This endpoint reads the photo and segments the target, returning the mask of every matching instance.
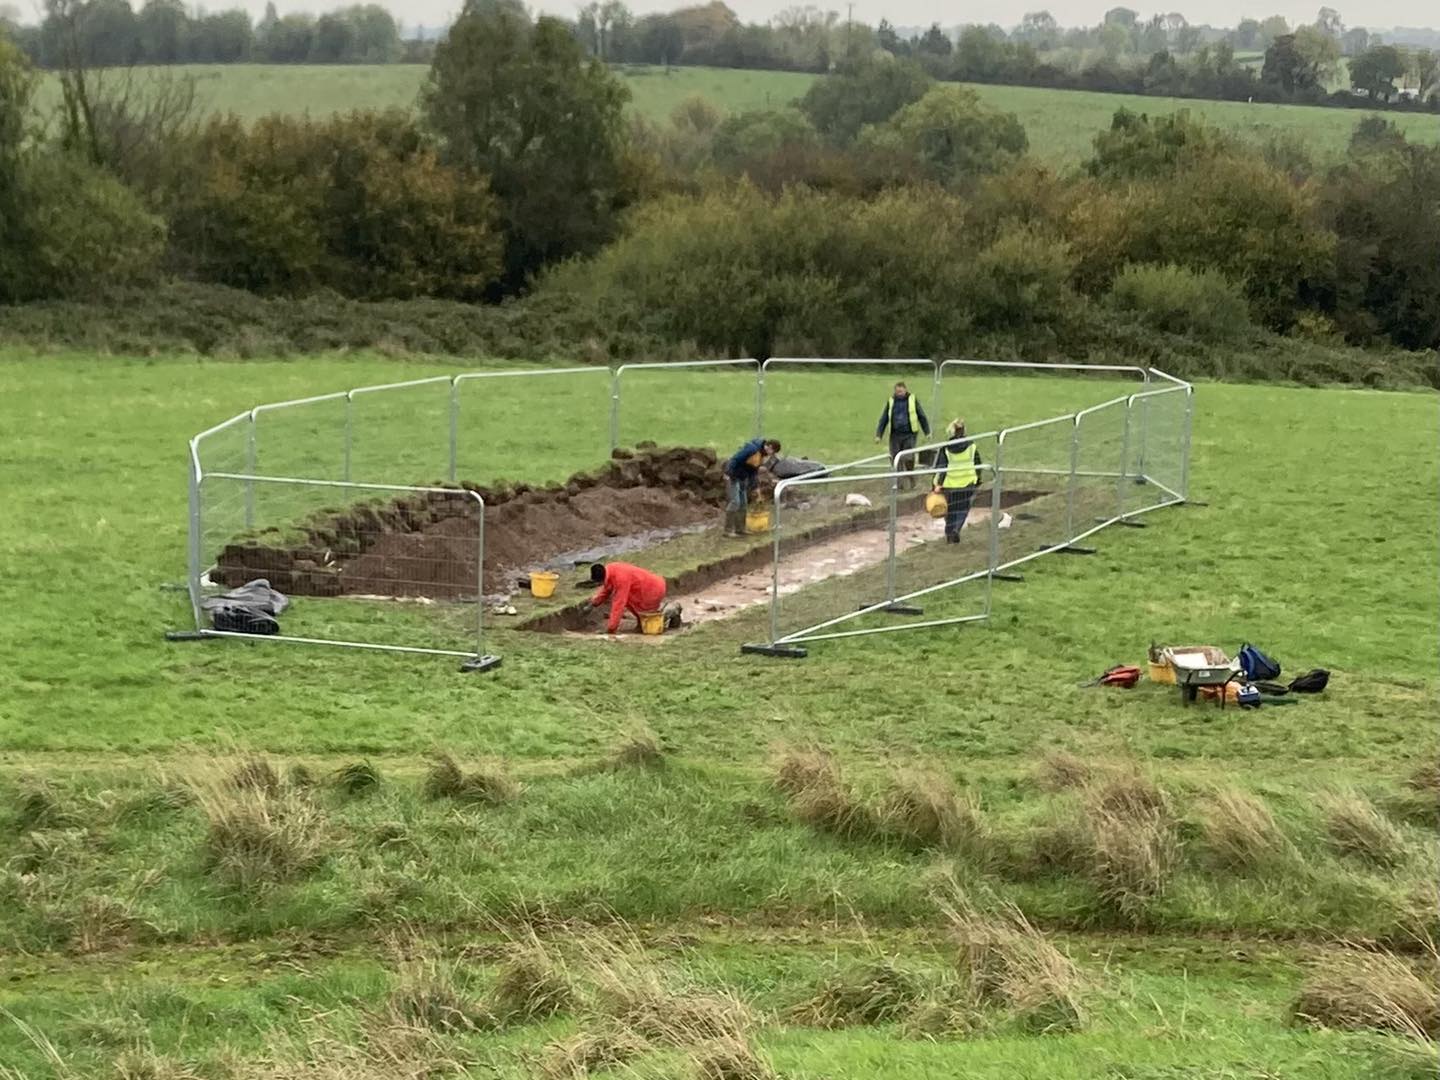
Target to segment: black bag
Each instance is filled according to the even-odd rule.
[[[1330,673],[1324,669],[1311,669],[1290,682],[1289,689],[1297,693],[1320,693],[1326,689]]]
[[[278,634],[280,628],[277,619],[254,606],[240,603],[222,603],[211,608],[212,624],[215,630],[243,634],[268,636]]]

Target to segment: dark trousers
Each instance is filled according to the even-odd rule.
[[[946,542],[958,543],[961,530],[968,516],[976,490],[977,485],[971,485],[963,488],[942,489],[946,500],[945,533]]]
[[[892,431],[889,440],[890,457],[893,465],[896,453],[913,449],[917,444],[915,433],[897,435]],[[905,470],[913,470],[919,467],[919,463],[915,455],[907,455],[900,467]],[[905,478],[900,482],[903,489],[910,490],[914,485],[914,478]]]

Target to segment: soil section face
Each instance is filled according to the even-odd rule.
[[[229,588],[263,576],[279,591],[298,596],[368,595],[472,600],[480,593],[506,596],[524,571],[632,550],[718,521],[717,510],[725,504],[724,483],[714,451],[688,448],[659,449],[652,446],[617,452],[605,468],[548,488],[520,486],[488,489],[462,484],[484,498],[484,583],[478,583],[479,504],[458,494],[430,493],[321,513],[285,531],[274,529],[224,545],[211,578]]]

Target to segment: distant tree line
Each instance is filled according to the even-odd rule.
[[[626,115],[627,87],[557,19],[531,16],[518,0],[470,0],[436,53],[417,109],[327,117],[196,118],[181,78],[136,86],[132,72],[87,66],[76,22],[61,25],[60,110],[45,126],[33,105],[38,73],[13,45],[0,38],[0,304],[82,297],[119,285],[179,280],[285,298],[506,302],[517,322],[540,310],[608,349],[641,340],[650,348],[763,355],[783,349],[854,355],[929,355],[945,351],[1074,356],[1294,339],[1423,349],[1440,348],[1440,147],[1412,145],[1384,115],[1365,118],[1342,162],[1319,164],[1295,140],[1245,141],[1189,116],[1117,112],[1082,169],[1057,174],[1029,158],[1028,136],[1014,115],[986,105],[972,89],[936,80],[918,60],[877,52],[843,60],[792,106],[730,114],[699,97],[682,102],[665,124]]]
[[[68,61],[67,51],[76,40],[86,63],[99,67],[201,63],[357,63],[428,62],[434,50],[430,42],[402,39],[401,27],[386,8],[376,4],[352,5],[318,16],[300,13],[281,16],[271,2],[257,24],[242,8],[206,13],[203,8],[193,10],[180,0],[148,0],[136,8],[127,0],[46,0],[43,17],[37,25],[21,25],[17,19],[0,17],[0,25],[38,68],[62,68]]]

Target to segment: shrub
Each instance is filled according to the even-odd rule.
[[[1205,269],[1195,270],[1170,264],[1162,266],[1129,265],[1124,268],[1111,285],[1110,302],[1119,311],[1131,314],[1150,327],[1170,333],[1190,336],[1200,341],[1218,342],[1241,336],[1251,329],[1248,307],[1242,292],[1219,272]]]
[[[914,161],[921,175],[940,184],[953,185],[1006,169],[1027,151],[1029,143],[1023,127],[1014,115],[985,106],[973,90],[951,84],[933,87],[922,98],[902,108],[883,125],[867,128],[864,141],[900,149]]]
[[[1312,966],[1293,1009],[1295,1018],[1304,1023],[1343,1029],[1377,1029],[1424,1039],[1440,1039],[1440,987],[1434,954],[1427,957],[1425,971],[1391,952],[1346,948],[1327,952]]]
[[[236,117],[215,118],[177,152],[176,171],[166,198],[177,259],[203,280],[269,293],[305,293],[324,287],[345,295],[372,299],[428,295],[471,300],[481,298],[500,275],[502,242],[494,223],[495,203],[482,176],[444,165],[405,111],[361,112],[326,119],[268,116],[247,129]]]
[[[146,282],[155,276],[164,245],[165,231],[162,221],[146,211],[138,197],[114,179],[68,153],[42,152],[23,157],[16,168],[15,213],[0,215],[0,302],[9,303],[86,294],[101,286]]]

